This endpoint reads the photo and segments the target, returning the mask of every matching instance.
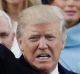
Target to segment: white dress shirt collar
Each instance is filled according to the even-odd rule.
[[[59,74],[58,69],[58,64],[55,69],[54,68],[54,72],[53,70],[51,74]]]

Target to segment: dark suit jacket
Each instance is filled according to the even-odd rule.
[[[22,65],[18,60],[19,59],[16,59],[12,52],[7,48],[3,45],[1,43],[0,45],[0,74],[38,74],[40,73],[36,70],[32,69],[28,69],[26,68],[25,70],[25,66]]]
[[[7,48],[3,45],[0,44],[0,74],[22,74],[22,72],[20,68],[20,66],[18,62],[12,52]]]
[[[78,74],[70,71],[69,71],[63,67],[59,62],[58,65],[58,70],[60,74]]]
[[[23,56],[20,57],[19,60],[15,58],[15,57],[11,51],[3,45],[0,44],[0,74],[41,74],[39,70],[34,67],[33,67],[26,61],[25,61]],[[74,73],[73,73],[69,71],[68,71],[65,69],[59,64],[59,70],[60,74],[76,74]]]
[[[49,4],[49,0],[41,0],[42,4]]]
[[[34,72],[38,71],[35,67],[33,67],[26,61],[25,60],[23,56],[22,55],[19,59],[19,61],[25,70],[28,70],[32,71],[32,74],[35,74],[35,73]],[[59,62],[58,65],[58,70],[60,74],[78,74],[70,71],[69,71],[63,67]],[[36,74],[41,74],[40,72],[39,72],[37,73]]]

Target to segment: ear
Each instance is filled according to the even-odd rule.
[[[62,39],[62,44],[63,46],[62,47],[64,48],[67,36],[66,32],[63,32]]]
[[[15,33],[14,31],[11,35],[12,35],[12,39],[11,37],[12,43],[14,41]]]
[[[12,37],[12,41],[13,41],[15,36],[15,32],[13,32]]]
[[[22,37],[21,36],[17,36],[16,34],[16,38],[20,49],[23,53],[22,44]]]
[[[18,44],[21,45],[22,43],[21,37],[16,37]]]

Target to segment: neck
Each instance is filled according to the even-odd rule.
[[[40,74],[51,74],[48,72],[43,72]]]
[[[52,70],[48,70],[50,69],[46,70],[40,70],[41,74],[51,74]]]
[[[65,26],[67,29],[72,27],[76,25],[78,25],[76,24],[80,21],[79,20],[77,21],[67,21],[67,24]]]
[[[18,18],[19,11],[20,13],[23,8],[24,3],[20,3],[18,4],[8,4],[8,8],[7,9],[8,13],[13,20],[17,20]]]

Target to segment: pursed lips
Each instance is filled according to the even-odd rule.
[[[71,16],[72,16],[76,13],[78,12],[75,10],[65,10],[65,14],[66,13]]]

